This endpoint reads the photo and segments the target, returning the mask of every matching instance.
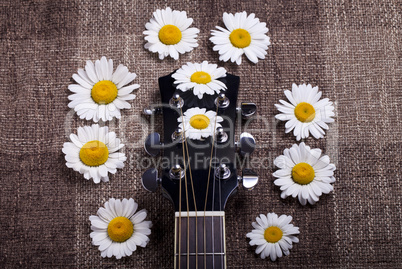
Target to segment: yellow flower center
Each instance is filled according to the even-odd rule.
[[[134,229],[133,223],[127,218],[125,217],[117,217],[113,219],[112,219],[109,224],[107,229],[108,235],[110,239],[116,242],[123,242],[130,238],[132,236]]]
[[[264,235],[265,240],[270,243],[275,243],[279,241],[282,237],[283,233],[281,229],[275,226],[270,226],[272,227],[269,227],[265,230]]]
[[[211,77],[207,72],[201,71],[196,71],[198,72],[193,73],[190,78],[191,82],[194,82],[200,84],[206,84],[210,82],[211,82]]]
[[[182,34],[180,30],[177,26],[173,25],[164,25],[160,30],[158,35],[159,39],[163,44],[168,45],[173,45],[179,43],[182,38]]]
[[[83,145],[83,146],[80,150],[79,154],[81,161],[85,164],[89,166],[98,166],[104,164],[107,160],[109,156],[109,152],[107,146],[103,143],[97,140],[92,140],[94,141],[90,141]]]
[[[304,185],[309,184],[314,179],[315,175],[315,173],[313,168],[311,165],[301,162],[303,163],[299,163],[293,167],[292,172],[292,177],[295,182],[299,184]]]
[[[295,115],[298,120],[302,122],[311,122],[315,117],[315,111],[314,107],[310,104],[305,102],[301,102],[295,107],[294,112]]]
[[[107,80],[103,80],[98,82],[93,86],[91,93],[91,96],[94,101],[99,104],[107,104],[112,102],[116,99],[118,92],[117,86],[111,81]]]
[[[198,114],[193,116],[190,118],[190,124],[193,128],[198,129],[204,129],[208,127],[210,123],[210,119],[206,116],[202,114]]]
[[[240,28],[239,29],[233,30],[230,35],[229,38],[232,45],[238,48],[244,48],[249,46],[251,42],[251,36],[248,31]]]

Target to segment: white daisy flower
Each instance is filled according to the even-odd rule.
[[[190,139],[201,140],[210,136],[213,136],[216,128],[221,127],[220,122],[224,121],[221,116],[217,116],[215,111],[208,111],[204,108],[195,107],[189,109],[183,113],[183,118],[181,115],[177,120],[180,122],[179,127],[180,128],[185,131],[185,136]],[[183,123],[183,119],[184,117],[184,125]]]
[[[194,28],[189,28],[193,21],[192,17],[188,19],[185,11],[172,10],[172,9],[168,7],[162,10],[158,9],[153,13],[153,17],[145,26],[147,30],[143,32],[146,41],[145,48],[152,52],[158,53],[161,60],[168,56],[169,56],[176,60],[179,58],[179,53],[183,54],[192,50],[199,45],[198,44],[196,39],[200,29]]]
[[[268,213],[267,215],[261,214],[256,219],[257,222],[252,222],[252,226],[256,228],[246,235],[246,236],[251,239],[250,244],[252,246],[257,245],[256,254],[260,254],[262,260],[269,256],[273,262],[278,258],[282,257],[282,254],[289,255],[289,250],[292,249],[292,244],[300,242],[295,235],[299,234],[299,228],[289,223],[293,220],[291,216],[283,215],[279,216],[274,213]]]
[[[125,154],[118,151],[125,145],[120,143],[120,139],[115,137],[117,135],[113,132],[108,132],[108,126],[100,127],[97,123],[90,126],[78,127],[78,136],[75,134],[70,134],[70,138],[72,142],[68,142],[64,143],[62,151],[65,154],[66,166],[84,175],[84,178],[88,180],[92,178],[95,183],[100,183],[100,181],[107,182],[109,181],[108,173],[115,174],[118,168],[123,168],[126,158]]]
[[[147,211],[144,209],[135,213],[139,205],[131,198],[121,200],[112,198],[104,204],[104,207],[100,207],[96,216],[93,215],[89,217],[92,231],[89,236],[92,238],[92,244],[100,247],[98,248],[101,252],[101,256],[110,258],[114,256],[118,259],[126,256],[130,256],[137,248],[137,246],[145,247],[149,241],[148,235],[150,235],[152,223],[151,221],[144,221],[147,215]]]
[[[261,23],[258,18],[255,18],[255,14],[251,13],[248,17],[246,11],[234,14],[223,13],[223,21],[227,29],[217,26],[215,27],[219,30],[212,30],[212,36],[210,39],[214,44],[213,50],[218,51],[220,55],[219,60],[227,62],[230,58],[232,62],[236,62],[239,66],[242,61],[242,55],[245,54],[248,59],[253,63],[257,63],[258,59],[264,59],[269,45],[270,45],[270,39],[266,34],[268,30],[265,23]]]
[[[297,140],[297,141],[309,137],[310,132],[316,139],[324,137],[325,133],[323,129],[329,129],[327,123],[331,123],[335,120],[331,118],[335,115],[333,111],[334,109],[333,104],[328,98],[320,99],[322,92],[318,92],[318,87],[312,87],[309,83],[308,85],[304,84],[300,85],[292,84],[292,93],[288,89],[284,92],[290,103],[279,99],[280,104],[275,104],[276,108],[282,113],[275,116],[276,119],[283,121],[287,121],[285,125],[285,132],[288,133],[293,130],[293,133]]]
[[[226,70],[222,67],[217,68],[217,64],[209,64],[208,61],[204,61],[201,63],[188,63],[176,71],[172,76],[175,79],[174,84],[178,84],[177,87],[180,90],[184,92],[189,90],[193,90],[194,95],[201,99],[202,99],[204,94],[212,95],[219,94],[221,90],[225,90],[227,89],[226,85],[222,82],[217,79],[221,78],[226,77]]]
[[[327,194],[333,190],[333,186],[330,184],[335,182],[334,173],[336,169],[335,165],[331,163],[329,158],[326,154],[321,156],[321,150],[317,148],[315,149],[311,149],[302,142],[298,145],[294,144],[291,149],[284,149],[284,155],[281,155],[274,160],[274,164],[279,168],[281,168],[272,174],[277,178],[274,182],[275,185],[279,186],[282,192],[280,197],[284,199],[289,196],[295,197],[297,196],[301,204],[305,206],[308,201],[311,204],[315,204],[323,193]]]
[[[120,109],[127,109],[132,107],[127,101],[135,99],[135,95],[130,93],[141,86],[137,84],[127,85],[133,81],[136,77],[136,73],[130,73],[127,67],[121,64],[117,67],[115,72],[113,72],[113,60],[107,60],[104,56],[100,60],[96,60],[95,64],[91,61],[86,62],[85,69],[78,69],[78,74],[74,74],[72,77],[79,84],[72,84],[68,86],[69,90],[74,93],[67,98],[72,101],[68,105],[69,108],[74,108],[80,118],[97,122],[101,119],[105,121],[111,120],[115,117],[121,119]]]

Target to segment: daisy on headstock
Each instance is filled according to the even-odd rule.
[[[216,109],[214,103],[219,94],[224,94],[227,89],[227,79],[228,79],[226,70],[222,67],[218,67],[217,64],[212,64],[207,61],[204,61],[200,63],[191,63],[189,62],[174,72],[171,76],[174,90],[184,100],[186,107],[195,107]]]
[[[207,111],[205,108],[201,108],[195,107],[196,108],[191,108],[186,111],[183,116],[178,117],[177,121],[180,122],[179,127],[181,130],[185,130],[185,137],[187,138],[200,140],[214,135],[214,127],[217,128],[222,127],[220,123],[224,120],[221,116],[217,116],[215,112],[211,110]]]
[[[226,85],[219,79],[225,77],[226,77],[226,70],[222,67],[218,68],[216,64],[209,64],[206,60],[201,63],[188,63],[176,71],[172,76],[175,80],[174,83],[179,90],[183,92],[187,91],[192,90],[194,95],[201,99],[203,98],[204,94],[213,95],[218,94],[222,91],[226,90]]]
[[[150,168],[143,174],[142,183],[145,189],[154,193],[161,186],[162,194],[172,202],[175,209],[175,268],[226,268],[226,250],[224,234],[224,209],[229,197],[236,192],[240,183],[248,190],[254,189],[258,181],[257,173],[249,169],[244,169],[242,177],[237,175],[236,154],[249,155],[255,150],[255,141],[252,135],[247,133],[240,134],[240,141],[235,142],[235,126],[237,117],[250,118],[256,111],[256,105],[252,103],[241,103],[240,109],[236,107],[240,77],[226,73],[225,69],[205,61],[201,63],[188,63],[169,75],[159,78],[159,84],[162,104],[154,109],[144,109],[145,114],[152,115],[163,112],[163,144],[159,133],[150,133],[145,142],[145,151],[154,157],[163,149],[163,158],[168,162],[161,169],[159,177],[158,168]]]

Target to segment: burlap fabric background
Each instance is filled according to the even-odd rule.
[[[159,101],[157,78],[167,74],[188,61],[219,61],[208,39],[215,25],[222,25],[222,12],[253,12],[268,25],[271,42],[267,57],[256,65],[245,60],[241,66],[220,62],[229,72],[240,76],[239,101],[255,101],[258,105],[260,116],[250,126],[259,146],[252,159],[256,162],[262,160],[264,166],[257,168],[261,181],[253,192],[240,191],[228,204],[226,222],[228,268],[302,267],[397,268],[402,264],[401,228],[402,224],[401,199],[401,85],[401,4],[398,0],[335,1],[225,1],[104,1],[4,1],[0,2],[0,112],[1,201],[0,268],[173,268],[173,211],[169,203],[159,193],[149,194],[141,188],[140,178],[144,170],[136,160],[146,156],[142,146],[144,137],[149,131],[147,118],[141,116],[142,108]],[[129,70],[138,74],[137,82],[141,87],[131,109],[123,111],[121,120],[107,123],[124,140],[127,159],[125,168],[112,177],[110,182],[96,185],[66,167],[61,149],[70,132],[76,132],[76,127],[92,123],[80,120],[67,106],[71,76],[90,59],[98,59],[104,55],[128,66]],[[337,118],[324,139],[317,140],[310,138],[305,141],[309,146],[322,148],[337,166],[335,189],[330,195],[324,195],[316,205],[303,207],[294,199],[280,200],[280,190],[273,185],[273,158],[296,142],[293,136],[284,133],[284,123],[275,123],[274,116],[277,112],[274,106],[292,84],[305,82],[318,85],[324,96],[334,101]],[[89,217],[110,197],[120,198],[131,197],[150,212],[148,217],[154,224],[148,246],[121,260],[101,258],[98,249],[91,245]],[[167,7],[186,11],[194,20],[193,26],[200,28],[199,47],[175,61],[168,59],[162,61],[144,49],[143,29],[154,9]],[[259,213],[292,214],[294,224],[300,228],[300,244],[295,244],[290,255],[275,262],[260,259],[249,245],[245,234],[252,229],[251,223]]]

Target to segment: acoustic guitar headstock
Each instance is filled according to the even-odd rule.
[[[255,141],[251,134],[245,133],[241,134],[239,142],[235,142],[235,127],[237,122],[241,122],[241,118],[251,117],[257,111],[254,103],[242,103],[240,108],[236,108],[239,83],[239,76],[228,74],[218,80],[226,87],[221,90],[217,90],[212,94],[204,94],[202,98],[197,97],[192,90],[186,91],[179,90],[174,79],[173,73],[158,79],[162,104],[144,110],[145,114],[150,115],[163,114],[163,143],[159,133],[150,133],[145,142],[145,151],[153,157],[163,151],[159,169],[155,168],[150,168],[143,174],[142,183],[145,189],[154,193],[161,185],[162,194],[172,202],[176,211],[182,210],[195,211],[199,210],[212,211],[223,211],[228,199],[236,190],[241,181],[246,189],[252,189],[258,183],[258,175],[250,169],[243,169],[242,176],[238,176],[236,162],[239,154],[244,156],[253,152],[255,148]]]

